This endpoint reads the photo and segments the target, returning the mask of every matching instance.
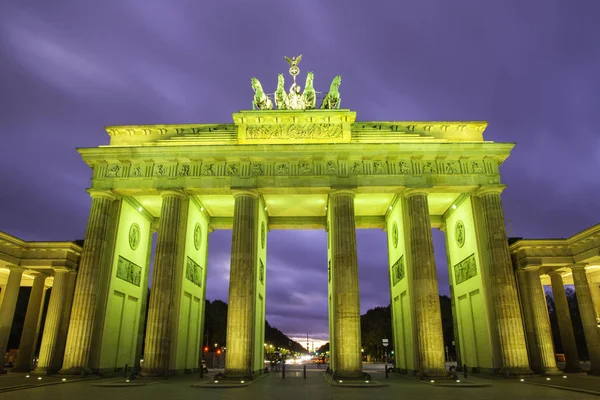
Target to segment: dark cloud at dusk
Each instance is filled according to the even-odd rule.
[[[0,7],[0,230],[27,240],[72,240],[84,237],[90,201],[85,189],[90,186],[91,171],[74,148],[109,144],[104,125],[232,122],[231,112],[252,107],[251,76],[259,78],[268,93],[274,91],[278,72],[287,73],[288,66],[283,57],[302,53],[301,80],[309,70],[315,73],[315,88],[325,92],[336,73],[343,76],[341,87],[342,107],[357,111],[357,120],[487,120],[486,140],[517,143],[501,170],[507,189],[502,196],[511,236],[534,237],[567,237],[600,221],[600,135],[597,122],[600,111],[600,23],[600,0],[396,1],[187,1],[129,0],[123,1],[3,0]],[[326,233],[319,231],[272,231],[268,233],[267,280],[267,320],[289,335],[327,336],[327,264]],[[389,303],[386,232],[374,230],[357,230],[362,311]],[[210,238],[207,298],[227,299],[231,231],[214,231]],[[433,231],[441,294],[449,292],[443,233]]]

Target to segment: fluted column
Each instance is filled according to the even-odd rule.
[[[331,226],[333,242],[331,250],[333,267],[332,269],[334,313],[333,318],[334,327],[335,378],[363,378],[361,354],[360,311],[360,301],[358,267],[356,243],[356,233],[354,209],[354,192],[349,190],[335,190],[330,193]]]
[[[581,366],[577,349],[567,298],[562,277],[559,272],[552,271],[548,273],[551,279],[551,283],[555,309],[562,346],[566,361],[565,372],[582,372],[583,370]]]
[[[152,282],[152,287],[150,295],[142,375],[147,376],[161,376],[169,373],[169,366],[171,346],[171,336],[173,307],[174,296],[180,295],[173,292],[175,285],[176,270],[180,246],[179,241],[182,222],[183,203],[184,195],[181,191],[165,191],[161,193],[163,200],[162,204]]]
[[[419,366],[418,375],[428,377],[443,376],[447,375],[445,367],[444,346],[437,277],[434,257],[431,224],[428,206],[428,191],[418,189],[409,189],[405,194],[407,201],[407,212],[409,228],[410,254],[410,262],[411,266],[417,337]]]
[[[102,261],[106,248],[111,207],[115,197],[111,192],[105,191],[89,190],[92,202],[78,273],[73,304],[73,308],[71,313],[62,373],[67,374],[78,374],[91,372],[88,366],[92,335],[98,307],[98,296],[100,292]]]
[[[514,274],[510,257],[500,194],[503,187],[485,187],[479,190],[485,226],[485,236],[489,253],[489,268],[492,292],[492,302],[494,307],[496,319],[495,324],[498,331],[502,361],[501,373],[515,374],[532,373],[529,364],[523,325],[523,321],[519,305]]]
[[[583,327],[586,344],[588,350],[591,367],[589,373],[594,374],[600,374],[600,329],[597,323],[593,304],[586,272],[586,265],[575,265],[571,267],[573,274],[573,278],[578,305]]]
[[[31,370],[34,348],[39,330],[40,315],[45,293],[44,286],[47,276],[39,273],[34,273],[35,275],[28,303],[23,329],[21,335],[17,358],[15,365],[12,370],[15,372],[28,372]]]
[[[545,374],[556,374],[561,372],[556,365],[555,352],[545,295],[539,274],[538,268],[534,267],[526,271],[530,285],[531,295],[532,311],[535,328],[536,342],[540,356],[540,370],[538,372]]]
[[[227,321],[227,345],[225,377],[249,377],[252,366],[252,360],[254,321],[254,309],[255,287],[254,270],[256,265],[257,249],[258,211],[259,203],[258,194],[252,191],[241,191],[233,193],[235,200],[233,222],[229,290],[229,301]]]
[[[518,286],[524,321],[527,346],[531,369],[535,371],[540,371],[541,367],[541,357],[537,340],[534,313],[533,314],[532,293],[530,281],[528,278],[528,273],[525,269],[519,268],[516,272]]]
[[[34,373],[39,374],[53,373],[59,370],[62,359],[56,350],[60,341],[59,334],[60,326],[62,322],[64,314],[64,308],[67,301],[70,271],[66,269],[57,269],[55,271],[53,284],[48,307],[43,331],[39,357]],[[63,341],[67,338],[62,338]]]
[[[589,282],[593,305],[594,305],[595,313],[597,319],[600,323],[600,283],[598,282]]]
[[[9,275],[5,290],[2,306],[0,309],[0,354],[3,357],[6,352],[10,333],[13,321],[21,280],[24,268],[15,266],[11,266]],[[4,371],[3,365],[0,365],[0,371]]]

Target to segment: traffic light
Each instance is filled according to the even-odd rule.
[[[208,346],[205,346],[204,348],[204,352],[208,352]]]

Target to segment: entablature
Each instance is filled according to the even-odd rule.
[[[596,263],[600,262],[600,223],[577,234],[565,239],[521,239],[512,244],[509,248],[514,265],[518,268],[524,268],[529,265],[550,266],[567,266],[580,263]]]

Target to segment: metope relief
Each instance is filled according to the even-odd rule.
[[[447,161],[445,164],[445,170],[447,174],[456,174],[460,173],[460,170],[459,165],[457,161]]]
[[[185,272],[187,280],[191,282],[195,285],[201,288],[202,286],[202,276],[203,272],[202,267],[189,257],[187,257],[186,268]]]
[[[474,254],[472,254],[459,263],[454,266],[454,270],[455,284],[457,285],[464,282],[469,279],[477,275],[477,271],[475,258]]]
[[[298,170],[301,175],[307,175],[312,174],[312,165],[308,162],[306,162],[302,161],[304,162],[299,162],[298,166]]]
[[[107,168],[105,176],[108,177],[119,177],[120,175],[121,167],[118,165],[112,165]]]
[[[128,260],[121,256],[120,255],[118,259],[116,277],[125,281],[129,283],[139,287],[141,282],[141,276],[142,268],[136,264]]]
[[[412,171],[412,163],[409,161],[400,161],[398,164],[398,172],[402,174],[410,174]]]
[[[143,171],[141,166],[135,166],[135,165],[131,167],[129,175],[131,177],[140,177],[143,175]]]
[[[484,172],[484,167],[482,162],[480,161],[473,161],[472,164],[472,169],[473,173],[475,173],[480,174]]]
[[[226,171],[227,175],[232,176],[238,176],[239,174],[239,167],[235,164],[227,164],[226,167]]]
[[[262,164],[258,163],[251,163],[250,168],[250,174],[253,176],[259,176],[264,175],[264,172]]]
[[[422,170],[425,173],[431,174],[437,172],[436,163],[433,161],[427,161],[423,163]]]
[[[400,282],[404,277],[405,276],[404,261],[403,256],[402,256],[392,265],[391,269],[392,281],[392,286],[394,286]]]

